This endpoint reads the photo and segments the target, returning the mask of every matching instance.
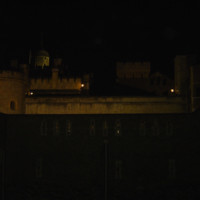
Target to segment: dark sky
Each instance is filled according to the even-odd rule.
[[[83,70],[88,69],[101,68],[105,71],[113,62],[120,61],[151,60],[156,69],[167,71],[168,63],[175,54],[186,53],[199,53],[199,38],[200,34],[199,27],[199,5],[195,2],[188,1],[188,2],[169,0],[163,0],[159,2],[138,0],[131,3],[123,1],[114,4],[102,3],[85,3],[85,1],[77,3],[65,3],[64,5],[46,4],[30,5],[26,4],[16,5],[5,5],[0,8],[1,13],[0,20],[1,26],[0,37],[1,43],[0,48],[2,60],[10,56],[27,54],[30,48],[33,52],[40,48],[40,44],[41,32],[43,32],[45,49],[49,51],[52,57],[55,55],[59,55],[63,57],[66,63]]]

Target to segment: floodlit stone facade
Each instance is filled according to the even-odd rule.
[[[123,114],[146,113],[184,113],[194,111],[199,108],[199,89],[200,66],[191,62],[188,56],[177,56],[175,59],[175,81],[170,81],[165,77],[157,73],[149,76],[150,70],[150,62],[129,64],[118,63],[117,70],[118,83],[122,82],[133,85],[140,89],[146,88],[149,92],[157,91],[158,96],[111,96],[88,96],[90,88],[90,75],[86,74],[79,77],[64,76],[61,69],[62,59],[55,59],[53,66],[44,65],[40,66],[39,65],[33,66],[25,64],[19,66],[17,72],[16,62],[11,63],[15,70],[2,70],[0,73],[0,112],[10,114],[96,114]],[[169,91],[164,95],[160,95],[164,90]],[[161,83],[162,87],[157,83],[158,79]],[[156,83],[151,84],[152,80]],[[48,54],[43,55],[47,56]]]

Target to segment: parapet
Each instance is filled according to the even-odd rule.
[[[0,69],[0,79],[13,79],[24,80],[23,73],[15,71],[9,71],[5,70],[1,71]]]
[[[65,78],[59,79],[61,78],[55,79],[51,78],[53,79],[31,79],[30,84],[30,90],[49,90],[53,89],[60,90],[80,90],[81,88],[82,81],[81,78]]]

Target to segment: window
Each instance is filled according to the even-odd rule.
[[[11,110],[15,110],[16,108],[15,102],[13,101],[11,101],[10,104],[10,108]]]
[[[157,120],[155,119],[152,123],[151,129],[152,131],[152,135],[155,136],[159,136],[160,132],[159,134],[159,125]]]
[[[60,127],[59,121],[57,120],[55,121],[54,122],[54,129],[53,134],[56,135],[54,136],[59,135]]]
[[[175,163],[175,159],[170,159],[168,160],[169,168],[169,178],[175,178],[176,174],[176,168]]]
[[[166,135],[168,136],[172,136],[173,134],[173,123],[170,121],[169,120],[166,124]]]
[[[47,136],[47,124],[46,120],[44,120],[41,122],[40,129],[41,136]]]
[[[115,125],[115,134],[116,136],[120,136],[121,134],[121,124],[120,120],[116,120]]]
[[[140,123],[140,133],[139,131],[140,136],[145,136],[146,134],[146,123],[143,119]]]
[[[72,130],[72,128],[71,121],[67,120],[66,123],[66,136],[71,136]]]
[[[41,178],[42,176],[43,161],[43,159],[41,158],[37,158],[36,163],[35,174],[36,172],[36,178]]]
[[[122,160],[116,160],[115,163],[115,179],[117,180],[121,180],[122,178]]]
[[[91,136],[94,135],[95,135],[95,120],[91,119],[93,120],[90,120],[90,124],[89,131]]]
[[[108,136],[108,127],[106,119],[103,123],[103,136]]]

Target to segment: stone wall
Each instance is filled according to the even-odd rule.
[[[62,98],[57,97],[53,98],[43,97],[26,97],[26,114],[123,114],[146,113],[183,113],[187,112],[187,107],[186,102],[182,98],[176,97],[68,97]]]

